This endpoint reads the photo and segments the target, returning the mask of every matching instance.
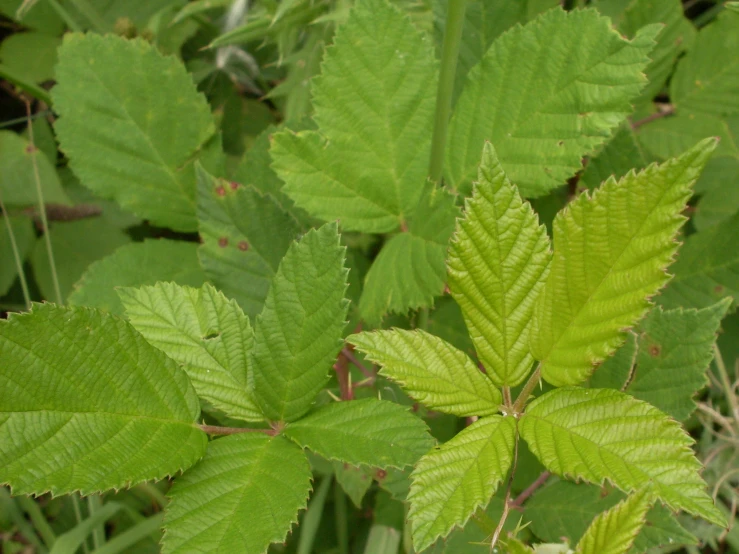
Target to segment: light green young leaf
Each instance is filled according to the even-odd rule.
[[[607,389],[586,389],[568,387],[551,391],[529,404],[520,422],[519,431],[533,452],[550,472],[599,484],[607,480],[626,492],[641,489],[647,490],[661,499],[674,510],[682,509],[718,525],[725,525],[725,519],[705,490],[706,484],[700,476],[701,466],[690,448],[694,442],[678,423],[650,405],[618,391]]]
[[[453,232],[455,219],[460,213],[455,204],[455,198],[444,189],[429,182],[406,232],[396,235],[385,244],[366,275],[363,291],[359,305],[360,312],[369,324],[380,323],[386,312],[404,314],[410,309],[433,306],[434,297],[443,294],[446,274],[445,260],[449,238]]]
[[[254,335],[248,319],[234,300],[229,300],[208,283],[199,289],[184,287],[171,283],[158,283],[149,287],[119,289],[118,293],[131,323],[148,341],[181,365],[190,378],[197,394],[230,417],[250,421],[261,421],[263,417],[249,391],[247,359],[253,349]]]
[[[187,377],[172,360],[151,345],[125,321],[90,309],[61,307],[43,303],[24,315],[11,315],[9,320],[0,322],[0,441],[0,482],[10,484],[14,494],[64,494],[76,491],[86,494],[173,475],[195,463],[205,452],[207,437],[193,424],[199,413],[198,399]]]
[[[496,40],[478,65],[471,70],[450,124],[446,163],[448,184],[463,192],[469,192],[477,171],[480,145],[489,140],[495,147],[499,159],[509,179],[519,186],[524,197],[540,196],[563,183],[580,168],[583,155],[602,144],[631,111],[630,101],[639,94],[646,82],[643,72],[659,26],[647,26],[630,42],[610,27],[610,21],[593,10],[566,11],[555,9],[546,12],[528,24],[515,27]]]
[[[265,416],[270,420],[293,421],[301,417],[310,409],[315,397],[329,379],[329,371],[341,346],[342,331],[346,323],[348,302],[345,298],[348,270],[344,268],[345,248],[340,246],[337,224],[327,224],[317,230],[311,230],[297,243],[293,243],[282,260],[270,288],[262,313],[255,320],[255,346],[252,362],[255,398]]]
[[[523,380],[531,369],[533,361],[528,344],[528,335],[536,299],[544,283],[550,258],[550,244],[545,227],[539,224],[537,216],[529,204],[523,202],[517,190],[507,178],[490,143],[486,143],[473,196],[466,203],[465,218],[459,221],[450,249],[447,263],[451,293],[461,308],[477,353],[490,378],[498,385],[515,386]]]
[[[68,299],[70,304],[93,307],[118,315],[123,315],[124,309],[116,291],[116,287],[136,287],[155,284],[160,281],[172,281],[178,284],[197,287],[202,285],[206,279],[197,257],[197,244],[189,242],[161,239],[149,239],[139,243],[133,243],[122,246],[109,255],[90,265],[76,284]]]
[[[114,198],[124,207],[157,225],[170,227],[180,231],[193,231],[197,229],[193,159],[216,130],[204,95],[199,94],[181,62],[173,57],[164,57],[143,39],[127,40],[114,35],[67,34],[59,53],[59,63],[56,68],[58,85],[53,89],[54,106],[60,117],[55,125],[62,149],[70,159],[71,166],[84,185],[106,198]]]
[[[650,403],[679,421],[686,420],[695,408],[694,394],[708,383],[706,371],[713,357],[712,347],[715,342],[720,323],[732,302],[727,298],[702,310],[680,308],[664,311],[658,306],[650,312],[640,326],[638,353],[634,375],[626,391],[635,397]]]
[[[739,250],[736,246],[739,242],[739,212],[720,224],[690,236],[681,249],[677,261],[672,267],[675,276],[663,292],[657,299],[659,304],[667,308],[676,308],[681,306],[695,308],[704,308],[727,296],[731,296],[739,302]]]
[[[91,217],[74,221],[60,221],[52,223],[50,227],[50,238],[55,258],[57,275],[63,300],[73,292],[75,284],[82,278],[90,265],[111,255],[118,249],[130,243],[130,238],[123,230],[111,228],[101,217]],[[37,240],[31,256],[31,261],[35,278],[44,298],[56,301],[56,294],[45,240]]]
[[[670,99],[676,105],[678,112],[693,112],[708,113],[719,117],[739,113],[739,14],[726,10],[718,16],[714,22],[706,26],[698,33],[694,46],[680,62],[670,82]]]
[[[595,367],[613,352],[625,340],[624,332],[638,322],[650,305],[649,299],[667,282],[666,269],[677,250],[676,233],[685,220],[681,213],[691,195],[691,187],[715,147],[716,139],[706,139],[684,154],[661,165],[652,165],[640,173],[630,173],[620,181],[610,179],[590,195],[585,192],[556,216],[554,223],[554,254],[550,272],[535,309],[531,337],[531,349],[534,357],[542,362],[542,376],[554,386],[579,383],[590,375]]]
[[[37,164],[42,193],[46,203],[58,203],[67,205],[72,204],[61,186],[56,170],[49,160],[38,150],[31,150],[30,143],[17,134],[11,131],[3,130],[0,134],[0,193],[6,205],[34,205],[38,202],[36,193],[35,170],[33,164],[34,157]]]
[[[412,331],[394,329],[355,334],[348,337],[347,341],[353,344],[373,362],[381,365],[381,374],[397,382],[414,399],[433,410],[462,417],[491,415],[497,413],[502,400],[500,392],[467,355],[447,342],[420,329]]]
[[[362,0],[352,10],[348,20],[337,31],[333,45],[326,50],[321,75],[313,80],[314,119],[320,131],[282,132],[274,135],[271,152],[276,172],[286,183],[284,190],[299,207],[324,220],[340,219],[343,229],[377,233],[394,231],[415,211],[425,184],[430,150],[437,70],[430,40],[416,29],[401,11],[384,0]]]
[[[433,450],[421,458],[411,476],[412,482],[409,498],[410,506],[408,517],[411,523],[414,549],[421,552],[439,537],[445,536],[456,526],[463,526],[477,508],[485,507],[510,468],[516,437],[516,422],[512,417],[493,416],[480,419],[465,429],[450,441]]]
[[[411,413],[406,408],[392,402],[369,398],[360,400],[331,403],[286,426],[283,433],[304,448],[308,448],[326,458],[356,465],[366,465],[384,468],[389,467],[401,468],[415,463],[421,455],[429,450],[434,443],[423,420]]]
[[[626,554],[632,546],[636,537],[646,521],[646,515],[650,505],[650,496],[642,491],[633,494],[606,512],[602,513],[595,519],[578,544],[574,554]]]
[[[198,250],[199,258],[209,279],[229,297],[235,299],[251,319],[261,312],[272,280],[280,262],[291,244],[298,236],[300,227],[296,220],[280,208],[271,196],[263,196],[252,187],[214,178],[198,165],[198,216],[200,232],[203,242]]]
[[[311,475],[309,462],[299,448],[282,437],[269,437],[263,434],[249,433],[229,436],[211,442],[206,455],[199,463],[176,481],[169,493],[172,500],[167,508],[164,525],[163,552],[169,554],[200,552],[242,552],[258,554],[266,552],[270,543],[283,542],[292,525],[297,522],[298,511],[305,508],[310,487]]]

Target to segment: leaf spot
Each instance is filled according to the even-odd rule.
[[[228,238],[226,237],[220,237],[218,241],[218,245],[223,248],[225,248],[228,244]]]
[[[238,245],[239,250],[246,252],[249,248],[249,245],[245,240],[244,242],[243,240],[239,242]]]

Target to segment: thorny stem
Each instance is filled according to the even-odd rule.
[[[50,236],[46,210],[44,202],[37,159],[38,150],[35,145],[33,129],[31,121],[31,108],[30,101],[26,100],[26,111],[28,119],[28,127],[30,150],[30,155],[34,172],[39,214],[41,221],[47,253],[49,259],[50,269],[57,304],[63,304],[63,299],[58,278]]]
[[[632,130],[636,130],[642,126],[652,122],[659,119],[672,115],[675,111],[675,107],[670,104],[662,104],[658,105],[659,111],[644,118],[631,123]]]
[[[512,466],[508,481],[503,511],[501,518],[493,534],[490,546],[490,552],[493,552],[508,516],[511,508],[511,490],[517,466],[518,448],[519,438],[517,429],[516,431],[514,449],[514,454]]]
[[[344,351],[349,349],[344,348],[339,354],[336,362],[334,363],[333,368],[336,373],[340,391],[340,396],[341,400],[353,400],[353,389],[351,383],[351,379],[349,371],[349,360]]]
[[[437,184],[441,182],[442,176],[447,133],[452,105],[452,99],[466,6],[466,0],[449,0],[441,58],[441,66],[437,92],[435,116],[429,171],[429,178]]]
[[[713,347],[714,353],[714,362],[718,370],[720,379],[732,411],[731,416],[734,421],[739,421],[739,401],[735,390],[735,386],[732,386],[728,374],[723,358],[717,344],[714,343]]]
[[[521,413],[526,404],[529,397],[539,383],[541,378],[541,363],[540,363],[523,388],[513,405],[513,413],[516,414]]]
[[[0,193],[0,209],[3,213],[3,218],[7,231],[17,271],[23,294],[26,309],[30,311],[31,305],[30,295],[23,266],[23,261],[20,255],[8,212],[3,201],[2,195]]]
[[[376,377],[375,372],[366,367],[363,363],[359,361],[353,353],[353,348],[349,347],[344,347],[341,352],[348,360],[350,362],[360,369],[361,372],[369,379],[373,379]]]
[[[526,500],[534,494],[539,488],[545,484],[552,474],[545,470],[539,477],[513,500],[510,504],[511,508],[520,508]]]
[[[197,427],[206,433],[212,435],[230,435],[244,433],[263,433],[271,436],[275,436],[280,432],[280,428],[268,429],[257,429],[245,428],[227,427],[201,424]]]

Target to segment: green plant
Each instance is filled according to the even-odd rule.
[[[0,472],[0,524],[4,548],[23,542],[42,552],[157,551],[163,526],[162,551],[434,553],[507,552],[641,553],[707,546],[718,552],[739,551],[736,527],[736,380],[725,363],[739,356],[736,335],[738,199],[729,185],[737,174],[739,15],[732,4],[697,11],[674,1],[511,2],[378,0],[253,2],[160,0],[140,3],[71,1],[0,6],[0,10],[27,25],[0,44],[0,75],[21,91],[26,137],[0,130],[0,303],[9,314],[0,324]],[[21,62],[31,43],[48,58],[36,65]]]

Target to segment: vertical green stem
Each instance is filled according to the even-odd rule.
[[[466,0],[449,0],[444,38],[442,50],[441,66],[438,85],[429,174],[430,179],[437,184],[441,182],[442,176],[447,133],[452,105],[452,99],[466,6]]]
[[[72,493],[70,496],[74,512],[76,522],[78,525],[83,521],[80,505],[79,493]],[[82,544],[84,554],[89,554],[88,540],[84,540]]]
[[[99,549],[106,541],[104,525],[103,523],[93,529],[92,537],[95,550]],[[102,508],[102,503],[101,498],[98,494],[93,494],[88,497],[88,508],[90,517]]]
[[[729,377],[723,358],[719,349],[718,345],[714,343],[713,347],[714,353],[714,362],[718,370],[720,379],[725,393],[727,397],[727,401],[731,410],[731,418],[738,422],[739,422],[739,400],[736,393],[735,388],[730,381]]]
[[[29,517],[35,528],[38,532],[47,548],[52,549],[56,539],[55,534],[45,517],[39,505],[33,498],[26,496],[20,496],[16,499],[23,510]]]
[[[347,508],[346,497],[338,481],[334,481],[334,507],[336,531],[338,546],[338,550],[339,554],[349,554],[348,522],[347,515]]]
[[[12,227],[9,216],[3,201],[2,195],[0,193],[0,209],[3,213],[3,219],[5,223],[9,238],[23,295],[26,309],[30,311],[31,305],[30,295],[26,278],[23,267],[23,264]]]
[[[63,304],[63,299],[59,283],[50,236],[47,215],[43,196],[37,159],[38,150],[35,146],[34,136],[32,123],[30,102],[26,100],[26,109],[28,120],[28,128],[30,147],[31,148],[30,155],[34,172],[34,177],[37,195],[39,213],[41,220],[45,243],[50,265],[50,268],[57,304]]]

